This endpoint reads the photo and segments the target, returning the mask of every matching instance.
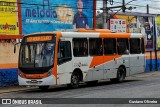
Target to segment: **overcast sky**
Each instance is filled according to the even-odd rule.
[[[127,7],[131,7],[129,6],[136,7],[136,9],[131,10],[127,10],[125,11],[132,12],[139,12],[146,13],[146,5],[148,4],[150,8],[149,7],[149,12],[155,14],[160,14],[160,0],[135,0],[135,1],[133,0],[125,0],[125,3],[128,3],[129,1],[130,3],[125,6]],[[117,6],[121,5],[122,4],[122,0],[113,0],[113,5],[110,5],[109,1],[108,3],[108,7]],[[98,10],[103,7],[103,0],[96,0],[98,1],[97,4],[97,10]],[[115,9],[115,12],[118,10],[120,9]],[[131,2],[130,1],[131,1],[133,2]]]

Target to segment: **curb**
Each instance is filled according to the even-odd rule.
[[[154,71],[152,72],[147,73],[145,72],[140,74],[136,74],[128,77],[136,77],[140,78],[153,76],[159,74],[160,76],[160,71]]]

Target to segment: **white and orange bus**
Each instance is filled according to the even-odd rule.
[[[100,80],[110,79],[112,81],[122,82],[126,78],[124,77],[143,72],[145,71],[145,57],[144,38],[142,34],[120,33],[113,33],[108,30],[95,30],[79,29],[78,31],[62,32],[48,32],[31,34],[24,36],[22,40],[19,55],[18,72],[18,77],[19,85],[34,86],[39,86],[40,89],[48,89],[49,86],[56,85],[66,84],[73,88],[77,88],[80,82],[85,82],[89,84],[98,82]]]

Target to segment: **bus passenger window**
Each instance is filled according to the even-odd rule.
[[[103,55],[103,50],[102,39],[100,38],[90,38],[89,41],[89,52],[91,56],[98,56]]]
[[[105,38],[104,41],[104,54],[107,55],[112,55],[116,54],[116,39],[110,38]]]
[[[122,55],[125,54],[129,54],[129,46],[128,39],[117,39],[117,46],[118,54]]]
[[[140,39],[138,38],[131,38],[130,41],[130,50],[131,52],[129,53],[133,54],[137,54],[141,53],[140,44]]]
[[[83,57],[88,56],[88,42],[87,38],[74,38],[73,41],[73,53],[75,57]]]

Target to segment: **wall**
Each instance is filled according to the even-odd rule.
[[[14,39],[6,39],[4,40],[0,40],[0,87],[3,86],[13,85],[17,85],[18,81],[17,82],[17,78],[18,68],[17,70],[18,64],[18,57],[19,45],[16,46],[17,50],[15,54],[14,53],[14,45],[16,42],[16,40]]]

